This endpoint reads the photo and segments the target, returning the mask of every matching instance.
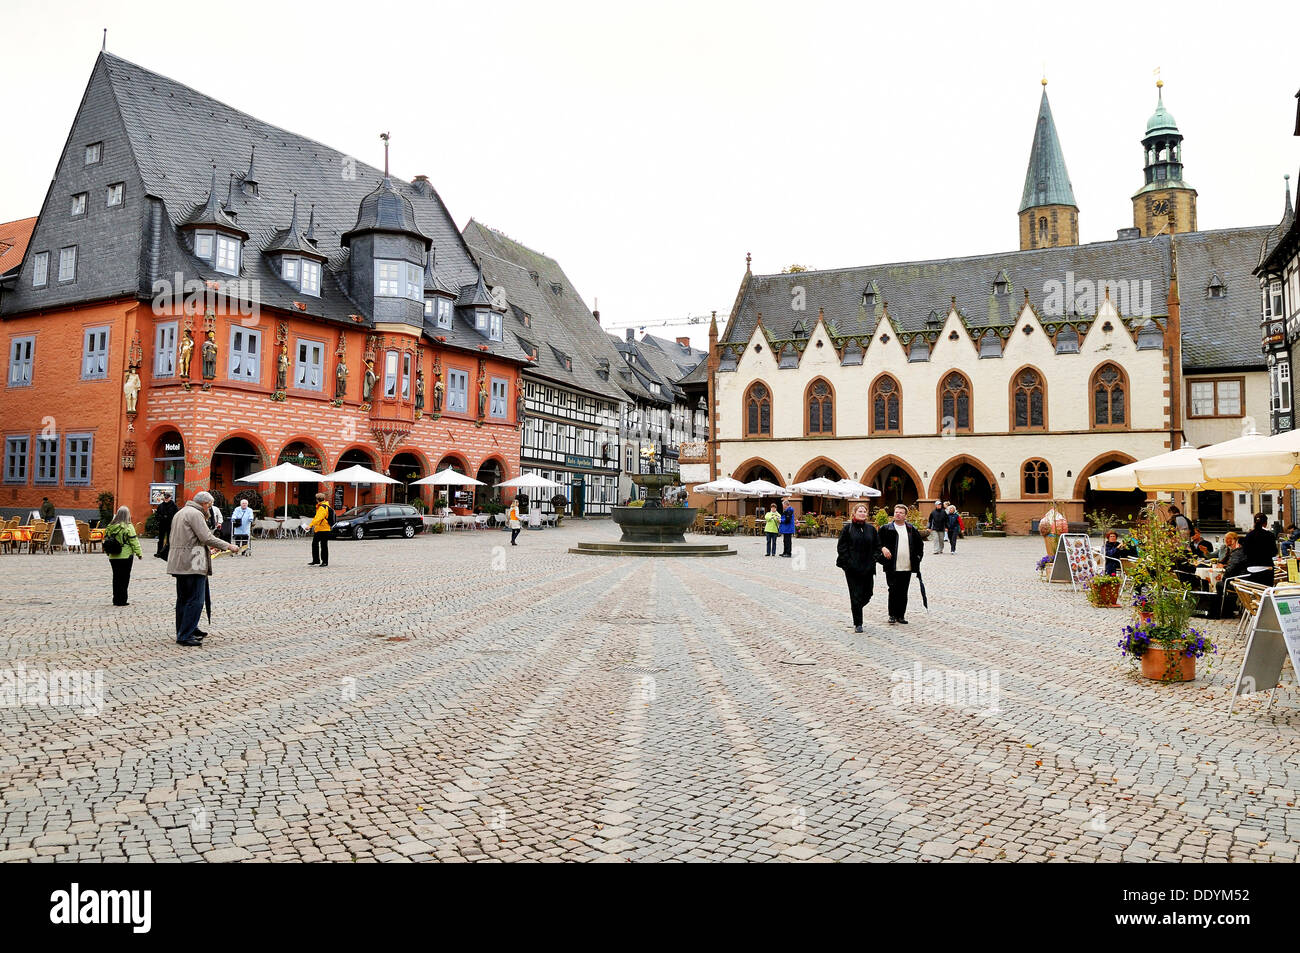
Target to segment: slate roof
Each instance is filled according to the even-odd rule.
[[[0,224],[0,275],[17,267],[22,261],[37,220],[36,216]]]
[[[631,342],[611,334],[611,339],[620,352],[636,354],[637,363],[630,368],[635,375],[639,373],[644,380],[658,383],[662,389],[662,395],[648,393],[651,400],[685,400],[686,396],[680,385],[683,379],[703,361],[707,353],[689,347],[684,348],[675,341],[671,341],[646,334],[639,341]]]
[[[618,402],[627,400],[617,374],[624,362],[559,265],[552,259],[471,218],[464,231],[464,240],[482,263],[485,280],[491,287],[504,286],[509,307],[505,319],[506,337],[521,338],[537,346],[538,362],[526,372]],[[572,358],[573,371],[566,370],[552,350],[556,349]],[[611,379],[602,379],[597,372],[604,360]],[[530,315],[531,329],[521,324],[519,311]],[[558,295],[552,289],[552,285],[560,287]]]
[[[622,363],[613,349],[595,355],[573,331],[573,323],[558,311],[548,281],[542,281],[541,262],[550,262],[548,274],[559,269],[554,262],[472,219],[465,228],[464,238],[481,263],[485,283],[492,287],[504,286],[507,304],[503,337],[534,346],[537,352],[536,364],[524,370],[526,374],[591,393],[607,400],[622,402],[625,398],[623,391],[611,380],[604,380],[598,374],[598,361],[604,358],[612,375]],[[571,358],[572,371],[565,367],[557,351]],[[596,325],[595,319],[588,313],[583,320]],[[523,319],[526,314],[531,326],[524,326]],[[539,274],[535,283],[529,272]]]
[[[896,263],[779,275],[753,275],[721,340],[734,343],[748,342],[760,311],[764,327],[775,340],[791,340],[800,320],[810,332],[821,310],[831,333],[843,336],[872,334],[885,304],[894,323],[903,331],[923,331],[932,312],[945,319],[954,297],[959,310],[971,328],[1000,327],[1013,324],[1023,304],[1025,288],[1030,292],[1030,301],[1044,318],[1074,319],[1074,314],[1052,313],[1048,282],[1088,281],[1150,280],[1151,299],[1143,309],[1153,317],[1167,314],[1167,292],[1171,266],[1168,235],[1148,240],[1115,241],[948,259]],[[874,280],[879,292],[874,307],[863,306],[863,290]],[[1009,294],[995,295],[994,283],[1003,270],[1010,281]],[[792,311],[792,302],[800,299],[795,288],[803,288],[804,311]],[[1078,320],[1091,319],[1090,315],[1078,315]]]
[[[412,227],[437,249],[436,278],[451,289],[476,281],[476,264],[436,190],[390,177],[391,191],[384,189],[382,171],[311,139],[273,126],[175,81],[109,53],[99,53],[37,228],[33,248],[53,250],[69,244],[81,244],[76,283],[33,290],[26,278],[0,300],[0,310],[7,314],[124,294],[149,296],[154,277],[214,280],[225,284],[233,279],[191,255],[177,230],[189,217],[207,211],[214,190],[222,208],[250,238],[245,245],[240,278],[255,280],[260,305],[356,326],[349,314],[371,317],[346,291],[348,252],[340,240],[369,214],[382,225],[394,214],[396,227]],[[314,206],[314,238],[326,259],[320,297],[305,295],[281,279],[273,259],[264,253],[292,220],[294,196]],[[92,198],[85,222],[64,216],[68,193],[81,190],[86,175],[98,167],[83,168],[80,149],[95,138],[104,140],[104,165],[115,178],[126,178],[125,214],[116,218]],[[491,354],[522,362],[526,359],[513,341],[489,342],[457,315],[452,330],[432,332],[447,336],[449,345],[474,349],[486,343]],[[150,226],[146,195],[162,201],[167,220],[156,235]],[[239,187],[249,168],[254,149],[258,197],[249,196]],[[368,195],[372,206],[361,208]]]
[[[1267,367],[1260,345],[1260,291],[1258,279],[1253,275],[1261,244],[1271,229],[1265,226],[1177,234],[1173,238],[1177,267],[1183,350],[1184,370],[1223,370]],[[1213,298],[1207,295],[1207,287],[1215,276],[1223,284],[1224,297]]]
[[[1053,205],[1077,206],[1044,85],[1019,211],[1038,206]]]

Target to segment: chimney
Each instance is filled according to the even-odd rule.
[[[1136,239],[1141,237],[1141,233],[1139,228],[1129,227],[1131,228],[1122,228],[1117,230],[1117,241],[1123,241]]]
[[[600,313],[597,307],[592,313],[593,317],[597,324],[600,324]]]
[[[676,341],[678,345],[685,349],[689,349],[691,345],[690,344],[690,337],[677,337]]]
[[[416,175],[412,181],[412,186],[415,191],[422,195],[426,196],[430,194],[431,188],[427,175]]]
[[[625,334],[626,342],[631,343],[635,343],[635,328],[626,328]]]

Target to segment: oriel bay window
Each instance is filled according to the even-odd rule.
[[[398,379],[398,351],[389,351],[385,353],[384,374],[384,396],[388,399],[395,399],[397,395]]]
[[[1034,368],[1022,368],[1013,379],[1012,430],[1031,430],[1044,428],[1046,415],[1045,382],[1043,376]]]
[[[807,435],[834,435],[834,398],[829,384],[824,379],[819,379],[810,384],[806,393],[807,421]]]
[[[771,436],[771,394],[764,383],[755,383],[749,388],[745,398],[745,436]]]
[[[971,421],[971,399],[972,391],[970,383],[964,374],[955,371],[948,374],[941,383],[939,404],[940,416],[939,427],[940,433],[955,432],[970,432],[972,428]]]
[[[1103,365],[1094,373],[1091,383],[1093,402],[1093,426],[1102,427],[1125,426],[1127,422],[1126,382],[1123,373],[1115,364],[1108,363]]]

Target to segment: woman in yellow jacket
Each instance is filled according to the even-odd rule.
[[[508,513],[507,519],[508,525],[511,530],[511,546],[517,545],[517,538],[521,529],[521,524],[517,500],[511,503]]]
[[[307,565],[324,567],[328,566],[328,543],[331,531],[330,518],[330,508],[326,501],[325,493],[316,493],[317,506],[315,515],[309,526],[313,530],[312,543],[312,562]]]

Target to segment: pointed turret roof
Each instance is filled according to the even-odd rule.
[[[297,197],[296,192],[293,197],[293,205],[289,227],[277,231],[269,245],[265,249],[266,254],[274,253],[296,255],[312,258],[324,262],[328,257],[321,252],[299,231]]]
[[[248,233],[239,227],[231,216],[224,210],[216,192],[216,167],[213,163],[211,170],[211,180],[209,186],[207,199],[204,203],[198,204],[181,225],[186,228],[212,228],[219,229],[248,238]]]
[[[1045,81],[1019,212],[1030,208],[1049,205],[1061,205],[1077,207],[1047,95]]]
[[[458,292],[449,286],[439,278],[436,272],[436,248],[431,248],[427,259],[424,280],[424,287],[425,291],[453,298],[457,297]]]
[[[486,288],[482,264],[478,268],[477,281],[475,285],[465,285],[462,289],[460,297],[456,303],[458,307],[493,307],[493,302]]]

